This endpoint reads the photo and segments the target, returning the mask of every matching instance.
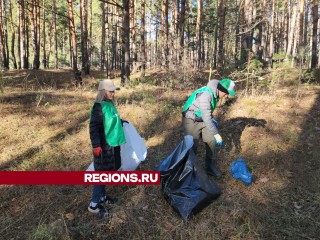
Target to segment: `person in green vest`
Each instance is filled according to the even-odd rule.
[[[113,171],[119,169],[121,164],[120,151],[120,145],[126,142],[122,125],[122,121],[113,102],[116,90],[120,90],[119,86],[115,86],[112,80],[108,79],[100,81],[98,88],[98,94],[91,110],[89,127],[90,131],[90,138],[93,150],[94,166],[95,171]],[[92,199],[88,207],[88,210],[93,213],[107,214],[107,210],[104,206],[104,204],[114,204],[118,200],[107,195],[105,189],[105,185],[94,185],[93,188]]]
[[[182,123],[184,130],[184,135],[189,135],[193,136],[194,142],[193,149],[196,154],[200,138],[202,138],[206,146],[206,154],[205,163],[207,174],[219,177],[223,174],[218,169],[216,163],[216,147],[222,146],[223,141],[218,131],[218,123],[213,117],[213,112],[219,100],[227,96],[235,96],[235,83],[230,79],[225,79],[220,80],[210,80],[207,85],[193,92],[184,105],[182,112]]]

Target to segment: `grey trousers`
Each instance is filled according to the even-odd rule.
[[[184,135],[189,135],[193,136],[194,142],[193,149],[196,154],[199,143],[199,140],[201,137],[206,146],[206,160],[216,160],[216,144],[214,138],[214,134],[210,133],[203,122],[197,122],[193,120],[188,118],[182,117],[182,123],[184,131]]]

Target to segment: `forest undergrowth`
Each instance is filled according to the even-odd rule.
[[[185,223],[164,199],[160,186],[135,186],[107,187],[110,195],[119,197],[119,203],[110,209],[111,218],[100,219],[86,210],[91,197],[91,186],[0,186],[0,235],[2,239],[317,239],[320,233],[320,161],[320,150],[318,146],[320,139],[320,87],[313,83],[299,79],[299,69],[279,68],[269,72],[253,85],[246,81],[238,82],[237,97],[220,103],[215,115],[219,123],[224,145],[220,151],[218,164],[224,174],[220,179],[211,178],[222,188],[222,195],[205,209]],[[85,170],[92,160],[88,126],[90,109],[94,100],[98,81],[104,77],[103,73],[95,71],[85,79],[84,87],[73,86],[71,70],[52,71],[48,70],[2,72],[0,107],[1,115],[0,130],[0,170]],[[209,72],[205,71],[177,80],[174,73],[148,72],[146,78],[132,77],[132,85],[121,89],[115,96],[120,116],[133,124],[144,139],[148,149],[147,160],[138,168],[142,170],[152,169],[171,153],[183,137],[181,122],[181,109],[190,92],[207,83]],[[230,163],[240,157],[245,159],[256,180],[246,187],[241,181],[233,179],[230,173]],[[202,143],[198,160],[203,164],[204,148]]]

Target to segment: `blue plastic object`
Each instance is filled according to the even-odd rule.
[[[230,173],[233,174],[233,178],[238,179],[240,179],[244,184],[249,185],[252,181],[252,175],[248,170],[246,162],[241,158],[240,158],[235,162],[236,161],[231,162],[231,168]]]

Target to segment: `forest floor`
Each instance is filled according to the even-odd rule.
[[[222,189],[222,195],[202,211],[184,222],[165,200],[160,186],[114,186],[107,189],[110,195],[119,197],[119,203],[110,209],[111,218],[101,219],[86,210],[91,197],[91,187],[75,186],[0,186],[0,239],[273,239],[319,239],[320,232],[320,86],[308,84],[293,84],[299,76],[295,69],[278,69],[271,73],[278,76],[268,91],[250,94],[243,89],[237,89],[238,97],[222,102],[215,114],[220,126],[224,145],[219,154],[219,166],[224,173],[221,179],[212,178]],[[89,112],[94,100],[98,81],[104,77],[102,73],[94,71],[91,77],[87,78],[83,87],[77,89],[72,82],[72,73],[68,70],[51,70],[25,71],[2,72],[0,107],[1,116],[0,127],[0,170],[85,170],[92,160],[92,156],[88,130]],[[154,73],[139,81],[134,79],[131,87],[123,88],[116,93],[118,110],[122,118],[131,122],[145,140],[148,150],[148,157],[139,169],[152,169],[171,153],[183,137],[181,122],[181,109],[188,95],[195,89],[207,83],[207,72],[188,84],[172,80],[166,85],[157,84],[165,74]],[[240,157],[245,159],[257,180],[247,187],[229,173],[230,163]],[[203,143],[199,159],[203,163]],[[119,85],[119,78],[114,79]]]

